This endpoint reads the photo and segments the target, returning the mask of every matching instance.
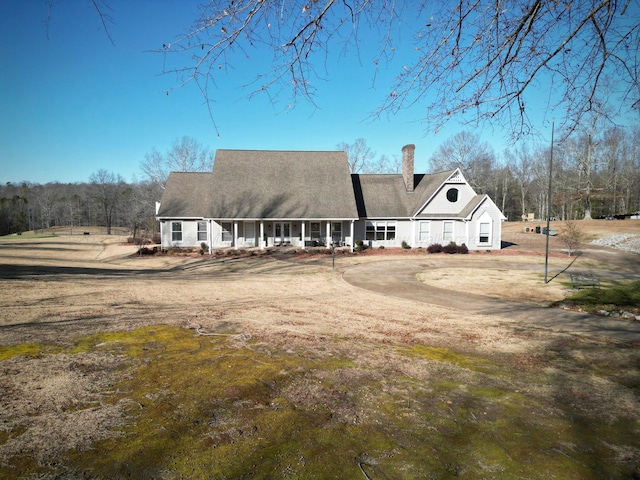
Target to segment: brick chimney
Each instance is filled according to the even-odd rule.
[[[402,148],[402,174],[406,189],[408,193],[413,193],[414,189],[414,158],[415,144],[410,144],[406,145]]]

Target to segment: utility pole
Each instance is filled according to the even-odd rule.
[[[547,201],[547,213],[546,236],[545,270],[545,284],[549,283],[548,282],[548,265],[549,249],[550,225],[552,193],[552,163],[553,157],[554,135],[554,125],[555,121],[553,119],[552,124],[551,146],[550,150],[549,169],[548,196]]]

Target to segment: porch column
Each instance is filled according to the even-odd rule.
[[[235,250],[238,250],[238,222],[235,220],[234,219],[233,226],[233,245],[234,243]]]
[[[331,222],[329,221],[327,221],[326,228],[326,236],[327,240],[326,245],[328,249],[331,245],[332,240],[331,235]]]
[[[213,245],[212,247],[213,241],[213,223],[211,219],[209,219],[208,224],[208,236],[209,250],[209,254],[213,254]]]
[[[464,243],[467,245],[473,244],[471,243],[469,236],[470,223],[469,221],[465,221],[465,236],[466,240]]]
[[[412,236],[411,245],[414,249],[417,245],[416,238],[416,224],[417,222],[413,219],[411,219],[412,225]]]
[[[301,247],[304,251],[305,247],[305,223],[304,219],[301,223]]]
[[[350,245],[350,252],[353,253],[354,251],[354,245],[355,241],[354,232],[354,220],[351,220],[350,225],[350,234],[351,238]]]
[[[260,220],[260,235],[259,242],[260,250],[264,250],[265,246],[264,239],[264,220]]]

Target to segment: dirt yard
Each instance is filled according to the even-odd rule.
[[[505,224],[504,237],[511,245],[499,253],[445,256],[413,252],[336,256],[334,270],[330,256],[258,255],[246,258],[185,256],[136,256],[123,237],[94,234],[36,238],[4,237],[0,245],[0,478],[450,478],[640,478],[640,344],[596,335],[573,335],[512,321],[506,316],[479,315],[455,309],[466,293],[546,305],[567,295],[570,287],[559,280],[543,284],[544,236],[524,232],[524,223]],[[355,264],[410,256],[431,262],[419,280],[450,290],[450,308],[373,293],[345,282],[341,274]],[[638,275],[640,256],[584,243],[579,266]],[[581,225],[588,239],[623,233],[640,233],[640,221],[595,221]],[[558,237],[551,239],[550,265],[558,271],[571,263]],[[239,357],[251,359],[251,368],[237,362]],[[222,366],[238,376],[226,378]],[[204,391],[189,390],[201,384]]]

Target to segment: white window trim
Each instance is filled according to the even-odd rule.
[[[222,221],[220,222],[221,232],[221,242],[224,244],[228,243],[230,246],[233,240],[233,234],[234,230],[233,229],[234,225],[233,222],[229,221]],[[224,226],[226,223],[230,227],[226,230]],[[227,238],[225,238],[225,234],[227,234]]]
[[[478,224],[477,237],[479,246],[492,246],[492,234],[493,226],[491,221],[482,218],[478,220]],[[486,242],[482,242],[481,239],[482,225],[488,225],[488,229],[487,236],[488,240]]]
[[[198,242],[206,242],[208,239],[208,222],[204,220],[202,221],[197,221],[196,226],[197,233],[196,231],[196,233]],[[199,229],[202,223],[204,226],[204,230]],[[202,233],[204,238],[200,238]]]
[[[452,221],[443,221],[442,226],[442,237],[443,243],[447,243],[453,242],[455,238],[454,233],[454,222]],[[445,236],[447,232],[446,231],[446,227],[447,225],[451,225],[451,231],[450,229],[451,237],[452,238],[446,239]]]
[[[183,222],[181,221],[171,221],[171,241],[174,242],[182,242],[183,240]],[[181,234],[179,239],[174,239],[174,234],[176,234],[177,233]],[[174,230],[174,225],[179,225],[179,230]]]
[[[418,231],[418,239],[419,243],[423,244],[428,243],[431,241],[431,221],[427,221],[421,220],[420,222],[419,220]],[[422,229],[423,224],[427,226],[426,231],[427,235],[426,239],[422,239],[423,227]]]
[[[395,242],[397,237],[397,221],[367,221],[365,225],[365,238],[367,241],[386,242]],[[372,226],[373,228],[374,239],[366,239],[368,231],[366,227],[369,227]],[[388,238],[391,232],[393,232],[393,238]],[[377,238],[380,233],[384,238],[380,239]],[[390,227],[394,227],[391,230]]]

